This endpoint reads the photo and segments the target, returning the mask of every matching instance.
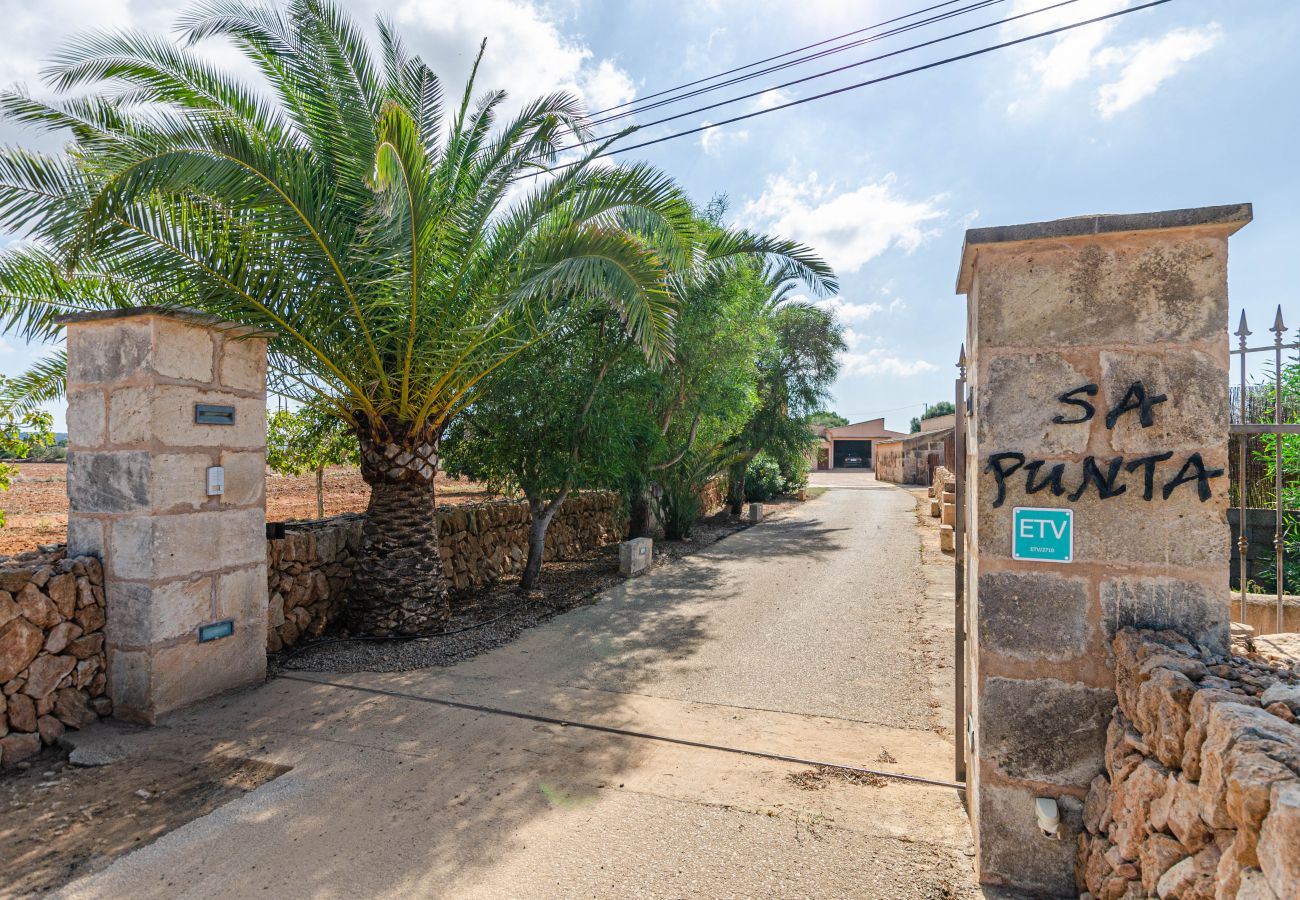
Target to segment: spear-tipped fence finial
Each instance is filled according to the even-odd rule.
[[[1283,319],[1281,306],[1279,303],[1277,310],[1273,326],[1270,330],[1274,332],[1279,342],[1286,329]]]
[[[968,360],[965,345],[963,341],[959,353],[959,358],[956,364],[963,375],[968,365]]]
[[[1251,334],[1251,332],[1247,325],[1247,320],[1246,311],[1243,309],[1240,317],[1239,326],[1235,334],[1237,336],[1243,340]]]

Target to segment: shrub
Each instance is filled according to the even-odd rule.
[[[746,502],[763,502],[773,498],[785,490],[785,482],[779,463],[766,453],[759,453],[749,464],[746,472],[745,491]]]

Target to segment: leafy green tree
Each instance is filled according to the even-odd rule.
[[[311,406],[296,410],[280,410],[268,416],[267,465],[276,473],[289,476],[297,476],[310,472],[314,473],[316,485],[317,517],[324,518],[324,471],[329,465],[359,465],[359,451],[355,436],[338,417],[325,414]]]
[[[17,408],[8,404],[0,406],[0,454],[6,459],[24,459],[35,451],[50,447],[55,443],[52,427],[53,420],[50,413],[36,408]],[[19,471],[17,466],[9,462],[0,462],[0,491],[8,491]],[[9,380],[0,375],[0,396],[4,395]],[[0,508],[0,527],[6,523],[5,511]]]
[[[730,469],[728,493],[733,513],[738,515],[749,494],[745,485],[751,461],[765,450],[781,468],[793,470],[816,442],[806,423],[825,400],[839,369],[838,356],[845,348],[841,327],[831,313],[812,304],[790,299],[795,283],[768,278],[770,295],[758,315],[771,339],[762,349],[757,361],[759,402],[750,418],[728,444],[734,456]]]
[[[537,345],[516,357],[493,377],[489,390],[452,424],[445,443],[448,470],[487,483],[494,491],[505,494],[522,493],[527,500],[531,519],[528,554],[520,585],[525,592],[536,587],[543,564],[546,534],[557,512],[574,490],[615,488],[639,465],[634,447],[645,440],[631,433],[644,421],[619,401],[622,386],[644,372],[640,355],[618,354],[619,338],[611,339],[605,330],[616,325],[600,312],[563,340]]]
[[[564,167],[554,167],[561,148],[587,137],[580,102],[565,94],[549,94],[502,121],[503,92],[488,92],[475,101],[474,75],[448,111],[438,76],[380,19],[377,54],[354,22],[329,0],[290,0],[284,7],[215,0],[181,19],[182,46],[137,33],[101,33],[79,39],[60,52],[47,72],[51,88],[70,95],[51,103],[13,91],[0,98],[10,121],[72,136],[66,152],[50,154],[18,149],[0,150],[0,225],[34,239],[0,254],[0,321],[26,338],[57,338],[59,313],[150,304],[194,307],[268,334],[272,390],[342,419],[358,438],[363,476],[372,492],[348,610],[352,629],[377,634],[416,634],[446,619],[449,610],[433,512],[439,442],[450,420],[479,398],[484,379],[516,354],[564,330],[572,305],[607,304],[642,351],[655,360],[669,357],[675,300],[667,279],[688,267],[698,246],[690,203],[667,177],[650,167],[593,165],[610,142],[591,143]],[[209,38],[227,38],[263,78],[256,89],[200,59],[188,45]]]
[[[646,356],[607,308],[595,308],[565,332],[562,339],[525,351],[495,373],[486,392],[453,425],[446,444],[450,468],[507,492],[522,492],[530,505],[531,523],[528,558],[520,583],[523,591],[535,587],[542,566],[547,529],[569,494],[577,489],[633,487],[637,497],[653,471],[655,463],[669,457],[662,421],[646,414],[661,392],[663,377],[670,371],[680,374],[698,355],[694,343],[704,318],[695,311],[689,285],[706,280],[725,282],[748,278],[756,265],[767,264],[775,272],[803,277],[823,290],[830,269],[807,248],[788,241],[719,228],[706,221],[696,266],[673,286],[682,292],[672,355],[663,365]]]
[[[820,410],[811,414],[807,418],[807,422],[812,425],[818,425],[828,427],[837,427],[850,424],[848,419],[833,411]]]
[[[952,414],[956,412],[954,404],[950,401],[943,400],[933,404],[927,405],[924,414],[918,417],[913,417],[911,421],[910,433],[919,433],[921,429],[921,423],[923,419]]]

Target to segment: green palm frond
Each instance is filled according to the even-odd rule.
[[[834,290],[834,275],[803,245],[739,231],[704,235],[680,187],[645,164],[609,167],[595,161],[609,143],[593,146],[577,161],[558,166],[560,148],[587,135],[581,102],[562,92],[533,99],[507,117],[503,93],[477,91],[482,45],[460,97],[449,101],[436,74],[405,47],[391,24],[380,19],[377,51],[339,5],[325,0],[289,0],[283,6],[208,0],[179,19],[180,44],[136,32],[93,33],[63,46],[45,73],[56,99],[36,99],[16,90],[0,96],[0,114],[27,127],[73,136],[65,152],[52,155],[0,148],[0,228],[22,233],[28,243],[0,251],[0,325],[30,338],[57,339],[61,313],[146,304],[194,307],[268,333],[272,383],[295,398],[332,409],[361,430],[395,439],[434,434],[479,391],[487,375],[537,341],[564,332],[573,316],[600,305],[615,310],[628,335],[653,362],[670,358],[681,293],[673,284],[759,257],[818,292]],[[265,83],[255,88],[197,56],[192,45],[212,38],[228,41],[251,63]]]
[[[62,399],[66,394],[67,360],[66,350],[60,349],[36,362],[25,372],[17,376],[6,378],[0,384],[0,405],[11,418],[18,417],[44,404]]]

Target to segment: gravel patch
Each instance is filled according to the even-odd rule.
[[[574,560],[547,562],[542,571],[541,588],[525,596],[518,591],[518,578],[509,578],[479,590],[452,593],[453,614],[441,636],[392,639],[351,638],[341,631],[327,632],[321,639],[297,645],[268,658],[269,676],[290,671],[346,672],[394,672],[450,666],[514,641],[525,631],[573,609],[596,602],[602,592],[623,580],[618,570],[618,547],[615,543]],[[653,571],[672,564],[752,525],[724,510],[697,523],[689,540],[655,542]],[[780,501],[765,505],[766,521],[776,520],[797,501]]]

